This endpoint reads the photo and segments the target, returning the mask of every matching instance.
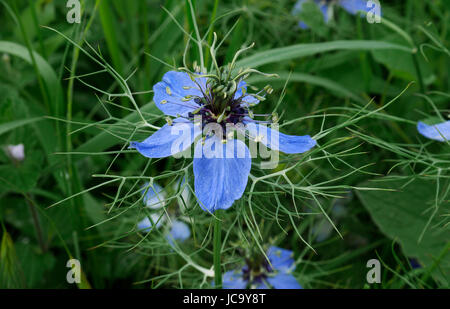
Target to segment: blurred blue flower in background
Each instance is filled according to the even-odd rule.
[[[331,9],[328,3],[324,1],[314,0],[314,2],[318,5],[321,12],[326,23],[329,21],[329,10]],[[302,11],[303,5],[306,2],[311,0],[299,0],[295,5],[292,10],[292,15],[297,15]],[[303,21],[299,21],[298,25],[303,29],[305,29],[310,28]]]
[[[300,285],[292,274],[295,267],[295,263],[293,259],[293,253],[294,252],[273,246],[267,251],[267,256],[270,261],[270,265],[265,259],[263,263],[255,263],[248,261],[247,264],[242,269],[229,271],[224,274],[223,279],[223,289],[244,289],[248,287],[252,288],[261,289],[273,288],[278,289],[302,289],[302,286]]]
[[[169,235],[167,235],[167,239],[172,243],[172,239],[181,241],[182,242],[188,239],[191,235],[191,233],[188,225],[185,223],[181,221],[177,220],[172,220],[171,230]]]
[[[151,186],[150,187],[149,183],[145,183],[144,185],[141,193],[144,195],[143,199],[144,205],[152,209],[158,209],[164,207],[165,203],[166,195],[162,187],[157,184],[156,183]]]
[[[171,245],[173,245],[173,240],[177,240],[182,242],[190,238],[191,234],[189,227],[187,224],[181,221],[172,219],[169,224],[171,225],[170,231],[167,233],[166,238]],[[147,232],[151,229],[153,225],[149,218],[147,217],[138,223],[138,229],[143,232]],[[162,218],[160,214],[151,214],[152,221],[156,224],[156,228],[161,227],[162,223],[168,220],[163,216]]]
[[[428,138],[431,139],[444,142],[445,141],[450,141],[450,120],[445,122],[433,125],[428,125],[423,122],[419,121],[417,125],[417,129],[419,133]]]
[[[153,224],[156,224],[156,228],[159,228],[165,220],[165,217],[161,214],[154,213],[150,215],[150,218],[148,217],[146,217],[138,223],[137,227],[139,231],[148,232],[153,226]]]
[[[200,125],[217,124],[224,132],[221,137],[215,132],[196,144],[194,151],[193,169],[195,178],[195,193],[201,208],[211,213],[219,209],[228,209],[237,200],[241,197],[246,187],[251,166],[251,157],[249,149],[243,142],[227,134],[225,125],[235,126],[243,123],[241,130],[253,139],[276,151],[281,151],[289,154],[306,152],[317,144],[309,135],[301,136],[286,135],[260,124],[249,116],[251,107],[259,103],[258,95],[247,94],[246,84],[242,79],[238,82],[231,81],[231,95],[217,95],[221,90],[228,87],[216,86],[205,77],[194,77],[185,72],[170,71],[165,74],[162,81],[153,86],[155,104],[165,115],[177,117],[164,126],[142,142],[132,142],[129,148],[134,148],[145,157],[152,158],[162,158],[182,152],[189,148],[201,134]],[[200,123],[196,121],[200,115]]]
[[[165,205],[165,200],[166,194],[162,188],[157,183],[153,184],[153,188],[149,186],[147,182],[141,192],[144,196],[144,205],[149,208],[154,210],[156,209],[160,210],[156,213],[153,213],[146,217],[138,223],[137,227],[139,231],[148,233],[155,223],[156,228],[160,228],[162,224],[166,222],[170,227],[170,231],[168,231],[166,238],[172,246],[173,244],[173,240],[178,240],[182,242],[189,238],[191,234],[189,226],[185,223],[176,219],[168,218],[164,211],[160,209]],[[185,190],[183,190],[182,195],[185,194]],[[176,187],[178,187],[179,182],[177,182]],[[185,197],[185,201],[187,204],[187,198]],[[156,199],[158,195],[160,199]],[[160,200],[163,196],[164,200]],[[180,183],[184,183],[184,180]]]
[[[292,15],[298,15],[302,10],[304,2],[313,1],[318,5],[321,12],[323,16],[325,22],[327,23],[332,15],[333,5],[337,5],[341,7],[351,14],[356,15],[359,11],[365,12],[369,12],[374,9],[369,5],[367,0],[299,0],[295,5],[292,11]],[[302,21],[300,21],[298,26],[305,29],[309,27]],[[377,5],[374,1],[373,5]]]

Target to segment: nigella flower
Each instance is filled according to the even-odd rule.
[[[188,149],[202,134],[203,127],[207,134],[197,142],[194,148],[193,170],[195,178],[195,194],[201,208],[211,213],[219,209],[227,209],[242,196],[246,187],[251,166],[250,151],[243,141],[234,138],[234,133],[245,134],[254,141],[260,142],[273,150],[280,151],[290,154],[306,152],[317,144],[309,135],[299,136],[286,135],[267,127],[260,122],[253,119],[251,108],[265,98],[260,92],[271,93],[272,89],[268,86],[256,94],[247,94],[247,86],[244,78],[257,71],[250,69],[233,72],[233,64],[225,68],[218,68],[214,74],[193,73],[184,68],[186,72],[169,71],[163,76],[163,80],[153,87],[155,104],[167,116],[176,117],[142,142],[132,142],[129,148],[134,148],[146,158],[160,158],[178,154]]]
[[[175,219],[172,219],[170,222],[166,219],[165,214],[161,213],[159,214],[155,213],[150,215],[151,216],[151,220],[147,217],[138,223],[138,230],[142,232],[146,232],[150,231],[154,224],[156,228],[160,228],[163,223],[169,222],[170,227],[170,231],[166,234],[166,238],[172,246],[173,244],[173,240],[178,240],[182,242],[191,237],[191,233],[189,227],[186,223]]]
[[[19,144],[17,145],[9,145],[5,147],[6,152],[9,157],[15,161],[20,162],[24,160],[25,158],[24,146],[23,144]]]
[[[151,186],[150,187],[149,183],[145,183],[143,189],[142,187],[141,193],[144,195],[143,200],[144,204],[148,207],[152,209],[157,209],[161,208],[165,206],[166,193],[163,189],[162,187],[155,183]]]
[[[377,6],[378,4],[376,2],[372,2],[372,6],[370,6],[367,0],[299,0],[295,5],[292,11],[292,15],[298,15],[302,10],[303,4],[308,1],[314,1],[318,5],[321,12],[323,16],[325,22],[327,23],[332,15],[333,9],[333,5],[337,5],[341,7],[351,14],[355,15],[361,11],[365,12],[369,12],[373,10],[373,5]],[[299,26],[304,29],[309,28],[304,22],[300,21]],[[378,13],[381,8],[376,7]]]
[[[184,241],[190,237],[191,233],[188,225],[185,223],[181,221],[177,220],[172,220],[172,222],[170,232],[170,236],[169,241],[173,240],[171,239],[177,240]]]
[[[154,224],[158,229],[160,227],[165,220],[164,214],[162,212],[161,214],[157,213],[153,213],[149,216],[151,217],[146,217],[139,222],[137,226],[138,230],[145,232],[148,232],[153,226]]]
[[[248,260],[246,265],[243,268],[226,272],[223,277],[223,283],[222,287],[225,289],[242,289],[249,288],[264,289],[268,288],[283,289],[302,289],[302,286],[300,285],[292,274],[295,267],[292,251],[272,246],[267,252],[267,256],[270,260],[270,264],[265,260],[262,262],[252,260]]]
[[[190,238],[191,234],[189,227],[186,223],[175,219],[173,219],[169,222],[163,213],[159,214],[151,214],[151,220],[147,217],[138,223],[138,230],[142,232],[149,232],[155,223],[156,228],[160,228],[162,224],[167,222],[170,226],[170,230],[166,234],[166,238],[171,245],[173,245],[173,240],[177,240],[182,242]]]
[[[446,141],[450,141],[450,120],[445,122],[434,125],[428,125],[420,121],[419,121],[417,125],[417,129],[419,133],[428,138],[431,139],[444,142]]]
[[[152,213],[139,222],[137,226],[138,230],[142,232],[149,232],[153,226],[160,228],[164,224],[169,226],[170,230],[166,234],[166,238],[172,246],[174,240],[184,241],[190,237],[191,233],[188,225],[185,223],[174,218],[170,218],[170,221],[166,214],[161,208],[164,207],[166,194],[160,186],[155,183],[151,188],[147,182],[141,192],[144,196],[143,200],[145,206],[153,210],[157,210],[157,212]]]

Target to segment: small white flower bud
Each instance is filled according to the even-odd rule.
[[[9,145],[6,147],[6,151],[7,153],[13,160],[21,162],[22,161],[25,159],[24,146],[23,144],[19,144],[17,145]]]

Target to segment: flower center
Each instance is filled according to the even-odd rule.
[[[196,109],[187,115],[188,120],[199,121],[195,118],[200,116],[202,125],[215,123],[221,126],[226,137],[227,125],[235,125],[242,122],[244,117],[253,118],[254,115],[249,108],[261,101],[265,100],[265,94],[271,94],[273,89],[269,84],[257,93],[253,94],[247,94],[244,80],[254,73],[268,77],[276,77],[276,74],[267,74],[251,68],[235,68],[237,59],[240,54],[253,47],[254,44],[239,50],[228,65],[219,67],[216,57],[216,50],[217,36],[214,32],[214,40],[210,49],[214,70],[208,73],[203,64],[199,66],[194,62],[192,71],[188,69],[186,65],[180,69],[189,74],[192,81],[196,84],[196,88],[201,92],[201,95],[188,95],[181,100],[197,103]],[[186,85],[185,90],[193,87]],[[266,121],[257,121],[260,122],[268,122]]]
[[[243,269],[243,279],[253,284],[260,284],[266,281],[268,274],[272,272],[272,270],[268,262],[262,257],[251,259],[247,259],[247,265]]]
[[[217,123],[224,129],[224,133],[226,133],[226,125],[231,124],[235,125],[243,121],[244,117],[248,116],[252,112],[248,110],[249,104],[243,101],[245,96],[244,91],[240,97],[236,97],[237,87],[234,85],[224,87],[223,85],[212,85],[212,83],[207,83],[207,87],[206,90],[202,90],[203,96],[195,98],[194,101],[199,107],[194,111],[189,113],[188,118],[192,120],[197,116],[201,116],[202,126],[212,123]]]

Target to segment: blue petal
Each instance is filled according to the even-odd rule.
[[[261,142],[268,147],[274,150],[281,151],[288,154],[298,153],[302,153],[307,151],[316,145],[316,141],[308,135],[302,136],[287,135],[279,132],[268,127],[267,126],[250,122],[246,122],[246,128],[251,138],[256,139]]]
[[[291,12],[292,15],[298,15],[302,10],[303,3],[304,3],[309,0],[301,0],[297,1],[293,8]]]
[[[370,12],[373,8],[374,7],[368,7],[368,1],[366,0],[341,0],[339,4],[342,7],[347,11],[352,14],[355,15],[360,11],[366,12]],[[365,15],[362,16],[365,17]],[[376,6],[375,2],[374,3]]]
[[[244,280],[242,271],[228,271],[223,275],[222,286],[223,289],[245,289],[247,285],[247,281]]]
[[[299,21],[301,22],[298,22],[298,26],[303,29],[308,29],[309,28],[303,21]]]
[[[137,228],[140,230],[148,231],[153,225],[149,219],[150,218],[146,217],[138,223]]]
[[[290,271],[294,264],[293,253],[292,251],[273,246],[271,246],[267,252],[267,255],[275,271],[286,272]]]
[[[183,241],[189,238],[191,234],[189,227],[186,223],[176,220],[172,220],[172,227],[170,233],[170,234],[173,239]]]
[[[329,5],[325,4],[321,4],[321,0],[315,0],[316,4],[319,5],[319,8],[323,16],[325,22],[328,22],[329,18],[328,9],[329,9]],[[291,13],[294,15],[298,15],[301,12],[303,3],[309,0],[299,0],[295,5]],[[299,28],[305,29],[310,28],[302,21],[301,20],[298,24]]]
[[[211,213],[218,209],[226,209],[232,206],[235,200],[239,199],[242,195],[246,187],[251,166],[251,159],[249,150],[243,142],[238,140],[229,140],[224,145],[218,137],[214,136],[206,139],[204,146],[200,141],[195,148],[195,154],[193,164],[193,168],[195,179],[195,192],[202,209]]]
[[[275,289],[302,289],[302,287],[297,281],[293,275],[281,272],[279,272],[279,273],[272,277],[268,277],[267,280]]]
[[[146,182],[143,187],[140,194],[144,195],[143,202],[146,206],[153,209],[157,209],[162,207],[165,205],[165,201],[166,195],[162,188],[158,184],[154,183],[153,186],[154,187],[150,186],[148,182]]]
[[[156,228],[159,228],[163,222],[164,221],[164,217],[161,217],[161,215],[155,213],[150,215],[152,221],[147,217],[140,221],[137,226],[138,230],[142,231],[147,232],[151,229],[153,225],[152,222],[153,220],[153,223],[156,223]]]
[[[329,19],[329,15],[328,12],[330,7],[328,6],[330,5],[324,4],[322,5],[320,5],[320,10],[323,16],[325,23],[328,23]]]
[[[191,122],[178,118],[174,120],[173,125],[166,124],[152,135],[141,143],[137,142],[133,142],[130,144],[130,148],[135,148],[144,156],[150,158],[160,158],[170,156],[186,150],[194,142],[195,138],[201,134],[201,130]]]
[[[419,132],[419,133],[428,138],[431,139],[444,142],[445,141],[450,141],[450,121],[447,121],[442,123],[434,125],[428,125],[422,122],[418,122],[417,128]]]
[[[245,95],[242,99],[243,106],[257,105],[259,102],[260,101],[253,96],[249,95]],[[240,98],[243,94],[243,93],[247,93],[247,85],[245,81],[241,81],[238,85],[237,90],[235,94],[234,99],[236,99]]]
[[[164,76],[162,81],[153,86],[154,94],[154,101],[156,105],[164,114],[176,117],[178,115],[187,116],[189,112],[191,112],[200,106],[194,101],[194,97],[188,101],[182,101],[183,98],[189,95],[197,97],[203,97],[202,90],[206,90],[206,78],[198,77],[200,78],[195,78],[197,85],[186,72],[181,72],[169,71]]]

